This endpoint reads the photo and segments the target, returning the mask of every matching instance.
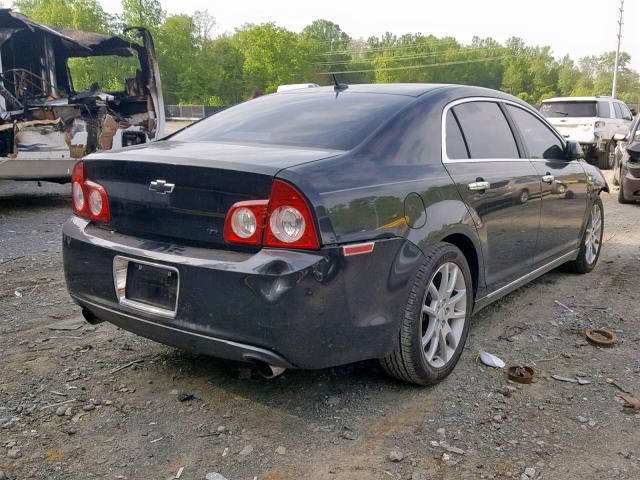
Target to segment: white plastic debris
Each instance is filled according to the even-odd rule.
[[[480,355],[480,359],[482,363],[490,367],[497,368],[504,368],[506,365],[504,361],[498,357],[490,353],[481,350]]]

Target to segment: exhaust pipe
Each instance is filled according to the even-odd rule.
[[[104,321],[98,318],[92,313],[86,309],[82,309],[82,314],[84,318],[89,324],[94,325],[95,325]]]
[[[267,379],[272,379],[277,377],[284,373],[286,369],[282,367],[274,366],[262,361],[254,360],[253,363],[257,370],[260,375]]]

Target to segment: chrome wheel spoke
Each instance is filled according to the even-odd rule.
[[[425,360],[433,367],[442,368],[451,360],[461,340],[467,311],[467,287],[464,276],[456,263],[446,262],[440,266],[432,276],[428,285],[422,305],[422,330],[421,344]]]

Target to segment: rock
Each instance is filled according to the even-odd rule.
[[[587,423],[589,420],[585,417],[580,415],[576,417],[576,420],[580,423]]]
[[[404,459],[404,455],[403,452],[396,448],[394,448],[389,452],[388,457],[390,461],[395,463],[400,462]]]
[[[17,459],[19,458],[23,455],[18,447],[13,447],[9,449],[8,448],[7,454],[8,458],[13,459]]]
[[[246,445],[239,453],[239,455],[244,456],[250,455],[253,452],[254,448],[252,445]]]
[[[464,455],[465,451],[462,449],[455,447],[447,447],[447,451],[451,453],[459,454],[460,455]]]
[[[206,474],[205,479],[206,480],[227,480],[226,477],[225,477],[219,473],[215,472],[210,472]]]
[[[524,472],[524,473],[527,477],[531,478],[535,477],[536,473],[536,472],[535,468],[531,467],[527,467]]]
[[[340,402],[340,398],[335,396],[330,396],[326,401],[326,403],[330,406],[337,406]]]
[[[284,446],[280,446],[276,448],[275,452],[280,455],[285,455],[286,453],[286,448]]]
[[[594,427],[596,426],[597,422],[594,420],[590,419],[587,424],[588,424],[588,426],[593,428]]]
[[[94,410],[95,410],[96,406],[93,404],[87,404],[82,407],[82,409],[83,411],[88,412]]]
[[[184,402],[189,401],[194,399],[196,397],[192,394],[182,393],[179,393],[176,398],[180,402]]]
[[[61,406],[56,409],[55,414],[60,417],[65,416],[65,413],[68,407],[64,406]]]
[[[349,440],[357,440],[357,436],[356,433],[349,430],[344,430],[346,431],[342,432],[342,438]]]
[[[216,430],[218,434],[220,434],[224,433],[228,430],[226,426],[218,426]]]
[[[65,411],[64,416],[71,417],[73,416],[73,408],[71,407],[67,407]]]
[[[426,476],[423,474],[419,472],[413,472],[411,476],[411,480],[428,480]]]

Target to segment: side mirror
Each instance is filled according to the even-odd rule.
[[[567,141],[565,149],[565,158],[568,160],[576,160],[584,158],[584,154],[583,150],[581,146],[578,142],[572,141]]]
[[[629,158],[634,161],[640,161],[640,142],[637,142],[632,144],[626,148],[627,151],[629,155]]]
[[[627,139],[625,138],[627,138],[625,134],[617,133],[613,135],[613,140],[618,141],[622,141]]]

